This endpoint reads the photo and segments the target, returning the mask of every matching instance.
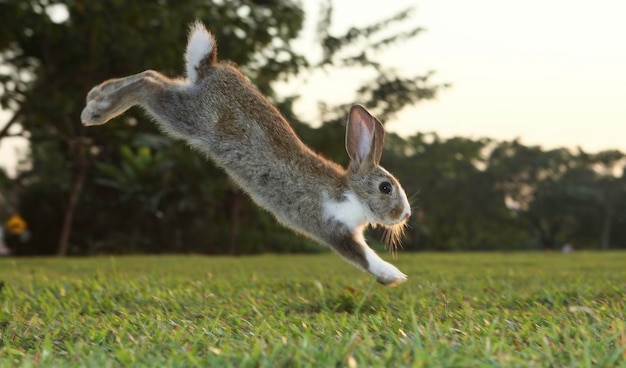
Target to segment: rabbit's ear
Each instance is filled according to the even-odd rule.
[[[353,105],[350,110],[347,124],[346,139],[346,148],[348,155],[351,159],[350,168],[357,171],[363,164],[372,165],[378,165],[382,154],[384,139],[384,128],[381,122],[377,118],[373,116],[363,107],[359,105]]]

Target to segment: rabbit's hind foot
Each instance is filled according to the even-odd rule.
[[[101,84],[91,89],[87,98],[87,104],[81,114],[81,120],[84,126],[100,125],[105,123],[113,117],[110,113],[111,101],[108,97],[108,93],[106,91],[107,84]]]

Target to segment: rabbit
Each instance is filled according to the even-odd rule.
[[[215,39],[199,21],[190,26],[186,55],[186,78],[171,79],[155,71],[149,70],[124,78],[108,80],[95,87],[88,93],[81,119],[84,126],[102,125],[137,104],[146,110],[164,134],[186,141],[192,147],[206,154],[232,178],[257,204],[271,213],[285,226],[328,246],[351,264],[371,274],[383,285],[394,286],[407,280],[407,276],[394,266],[380,258],[366,243],[362,232],[369,225],[383,225],[391,234],[391,238],[397,240],[411,214],[411,209],[405,192],[396,178],[379,165],[385,133],[381,122],[360,105],[353,105],[349,110],[345,143],[350,162],[347,169],[315,153],[301,141],[281,114],[233,64],[217,62],[217,47]]]

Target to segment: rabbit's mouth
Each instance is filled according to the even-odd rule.
[[[366,211],[366,217],[370,223],[374,226],[381,225],[387,228],[398,226],[404,227],[407,220],[411,213],[405,213],[401,216],[393,216],[393,214],[388,218],[382,218],[376,215],[376,213],[369,203],[366,203],[368,211]]]
[[[380,221],[380,224],[385,227],[405,226],[406,222],[407,222],[406,219],[399,219],[393,220],[389,219],[391,220],[386,220]]]

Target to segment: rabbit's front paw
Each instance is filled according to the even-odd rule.
[[[380,260],[381,261],[370,265],[370,271],[375,277],[378,282],[386,286],[395,286],[407,281],[407,276],[398,269],[398,268],[387,262]]]

